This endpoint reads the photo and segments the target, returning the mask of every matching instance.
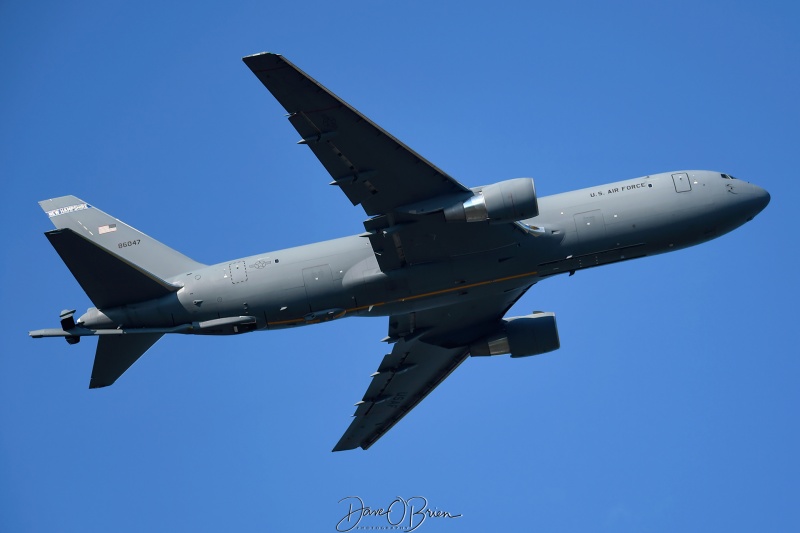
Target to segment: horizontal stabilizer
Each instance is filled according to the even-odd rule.
[[[161,333],[114,336],[108,335],[99,337],[89,388],[95,388],[105,387],[112,384],[143,354],[162,337]]]
[[[95,306],[101,309],[157,298],[178,291],[180,287],[171,284],[142,269],[69,229],[59,229],[45,233],[48,239]]]

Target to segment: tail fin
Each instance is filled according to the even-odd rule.
[[[73,196],[63,197],[41,201],[40,205],[57,229],[46,233],[48,239],[93,303],[100,309],[157,298],[179,290],[179,286],[169,283],[168,279],[204,266],[157,241]],[[99,335],[89,388],[97,388],[111,385],[154,344],[160,339],[163,333],[144,333],[128,334],[121,332],[117,335]]]
[[[100,309],[156,298],[179,289],[164,279],[204,266],[157,241],[73,196],[65,196],[40,202],[41,206],[58,229],[45,233],[48,239],[94,304]]]
[[[105,335],[99,337],[89,388],[95,388],[105,387],[112,384],[157,341],[163,336],[160,332],[152,334],[118,335]]]
[[[99,247],[137,267],[159,278],[164,279],[204,266],[120,221],[72,195],[58,198],[41,201],[40,205],[57,229],[68,229]]]

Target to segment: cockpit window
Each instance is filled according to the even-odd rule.
[[[726,174],[721,174],[721,177],[725,179],[733,180],[738,179],[730,175]]]

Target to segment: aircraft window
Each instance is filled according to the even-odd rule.
[[[732,179],[726,174],[721,174],[721,177],[725,179]]]

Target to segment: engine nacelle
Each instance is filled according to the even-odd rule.
[[[470,354],[474,356],[486,356],[510,354],[512,358],[537,355],[558,349],[560,344],[554,312],[536,313],[527,316],[504,319],[501,331],[469,346]]]
[[[517,178],[474,189],[475,195],[467,200],[444,209],[445,219],[450,222],[477,222],[488,221],[493,223],[502,222],[510,222],[534,217],[539,214],[533,178]]]

